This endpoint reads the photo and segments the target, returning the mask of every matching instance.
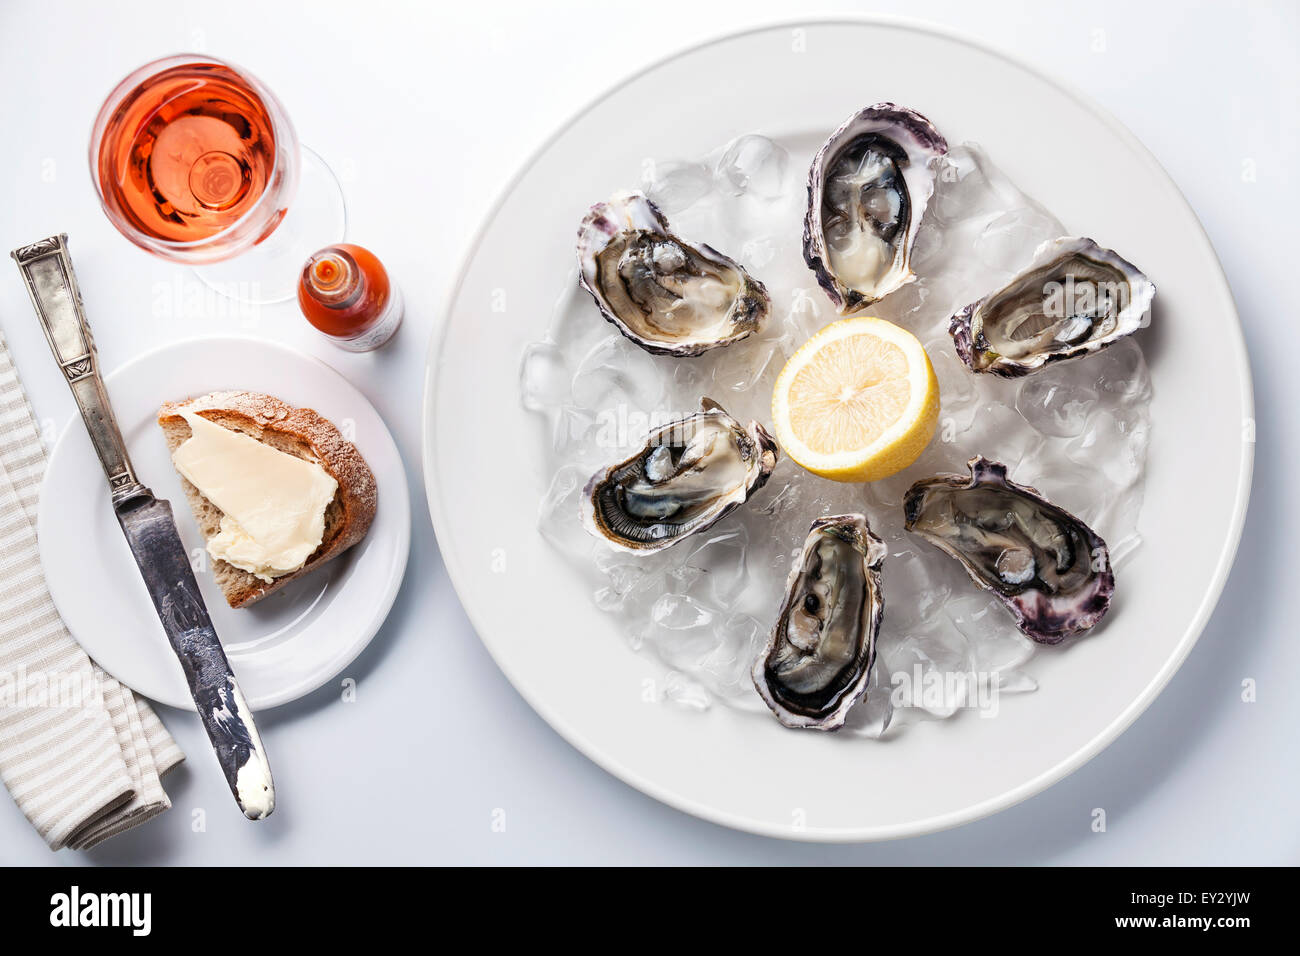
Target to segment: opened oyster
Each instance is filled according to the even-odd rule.
[[[788,580],[786,594],[773,630],[751,673],[758,692],[786,727],[835,730],[843,725],[850,707],[865,693],[875,655],[876,638],[883,614],[881,568],[886,551],[883,542],[871,533],[866,519],[861,513],[819,518],[814,522]]]
[[[644,447],[628,460],[595,473],[584,489],[582,501],[583,520],[588,531],[624,551],[649,553],[665,549],[691,534],[707,529],[761,488],[770,475],[779,455],[776,443],[760,424],[752,421],[746,429],[709,398],[703,398],[700,412],[652,431]]]
[[[947,474],[915,483],[904,496],[905,527],[957,559],[977,585],[991,591],[1011,610],[1021,631],[1039,643],[1056,644],[1068,636],[1091,628],[1105,615],[1115,586],[1106,544],[1091,528],[1032,489],[1009,481],[1006,466],[978,456],[969,460],[970,478]]]
[[[1156,287],[1131,263],[1087,238],[1063,237],[1043,243],[1036,251],[1032,263],[1004,287],[963,308],[950,318],[950,330],[958,356],[975,372],[989,372],[1005,377],[1020,377],[1052,363],[1093,353],[1140,328],[1147,320]]]
[[[592,296],[603,315],[626,336],[651,353],[690,357],[739,340],[758,329],[771,304],[766,289],[737,263],[706,245],[691,246],[673,234],[657,206],[640,193],[619,192],[609,202],[594,205],[580,226],[577,250],[581,284]]]
[[[891,103],[883,103],[861,110],[840,127],[817,152],[810,169],[803,241],[803,257],[841,314],[852,314],[915,279],[909,262],[917,231],[935,184],[932,160],[947,153],[947,141],[923,115]]]

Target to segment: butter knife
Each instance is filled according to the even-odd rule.
[[[156,498],[136,477],[98,369],[98,360],[69,253],[66,233],[12,251],[49,344],[72,391],[110,487],[112,505],[167,636],[183,670],[196,708],[236,801],[245,816],[255,821],[271,814],[275,804],[273,778],[257,729],[210,619],[168,501]]]

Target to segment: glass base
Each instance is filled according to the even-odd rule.
[[[284,219],[271,235],[249,250],[227,261],[194,267],[193,272],[205,285],[224,296],[245,304],[268,304],[286,301],[295,297],[301,271],[309,256],[323,247],[342,241],[346,234],[347,216],[342,189],[335,174],[319,155],[303,145],[301,149],[300,180],[296,195]]]

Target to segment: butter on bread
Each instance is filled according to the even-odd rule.
[[[342,553],[365,537],[377,508],[377,484],[369,467],[353,444],[345,440],[336,427],[312,409],[296,408],[272,396],[248,391],[223,391],[176,403],[163,404],[157,419],[172,454],[191,437],[191,427],[182,413],[194,414],[234,432],[240,433],[290,456],[318,464],[338,486],[325,508],[322,540],[300,568],[274,577],[270,581],[218,558],[212,558],[214,576],[231,608],[250,606]],[[195,519],[208,543],[222,533],[223,512],[182,474],[180,479]]]

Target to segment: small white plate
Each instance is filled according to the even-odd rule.
[[[371,530],[360,543],[336,559],[248,609],[229,608],[205,563],[196,573],[207,607],[249,704],[255,710],[281,705],[315,690],[345,667],[365,648],[388,614],[404,574],[410,544],[410,505],[404,468],[396,445],[384,422],[362,393],[328,365],[282,346],[247,337],[189,339],[142,355],[105,377],[110,397],[139,479],[172,505],[180,535],[190,553],[208,559],[156,419],[160,404],[227,388],[270,393],[295,406],[315,408],[354,442],[376,476],[380,504]],[[63,620],[87,653],[115,678],[146,697],[177,707],[194,709],[183,675],[162,629],[109,502],[108,486],[79,417],[66,426],[49,460],[38,512],[39,545],[48,588]]]

